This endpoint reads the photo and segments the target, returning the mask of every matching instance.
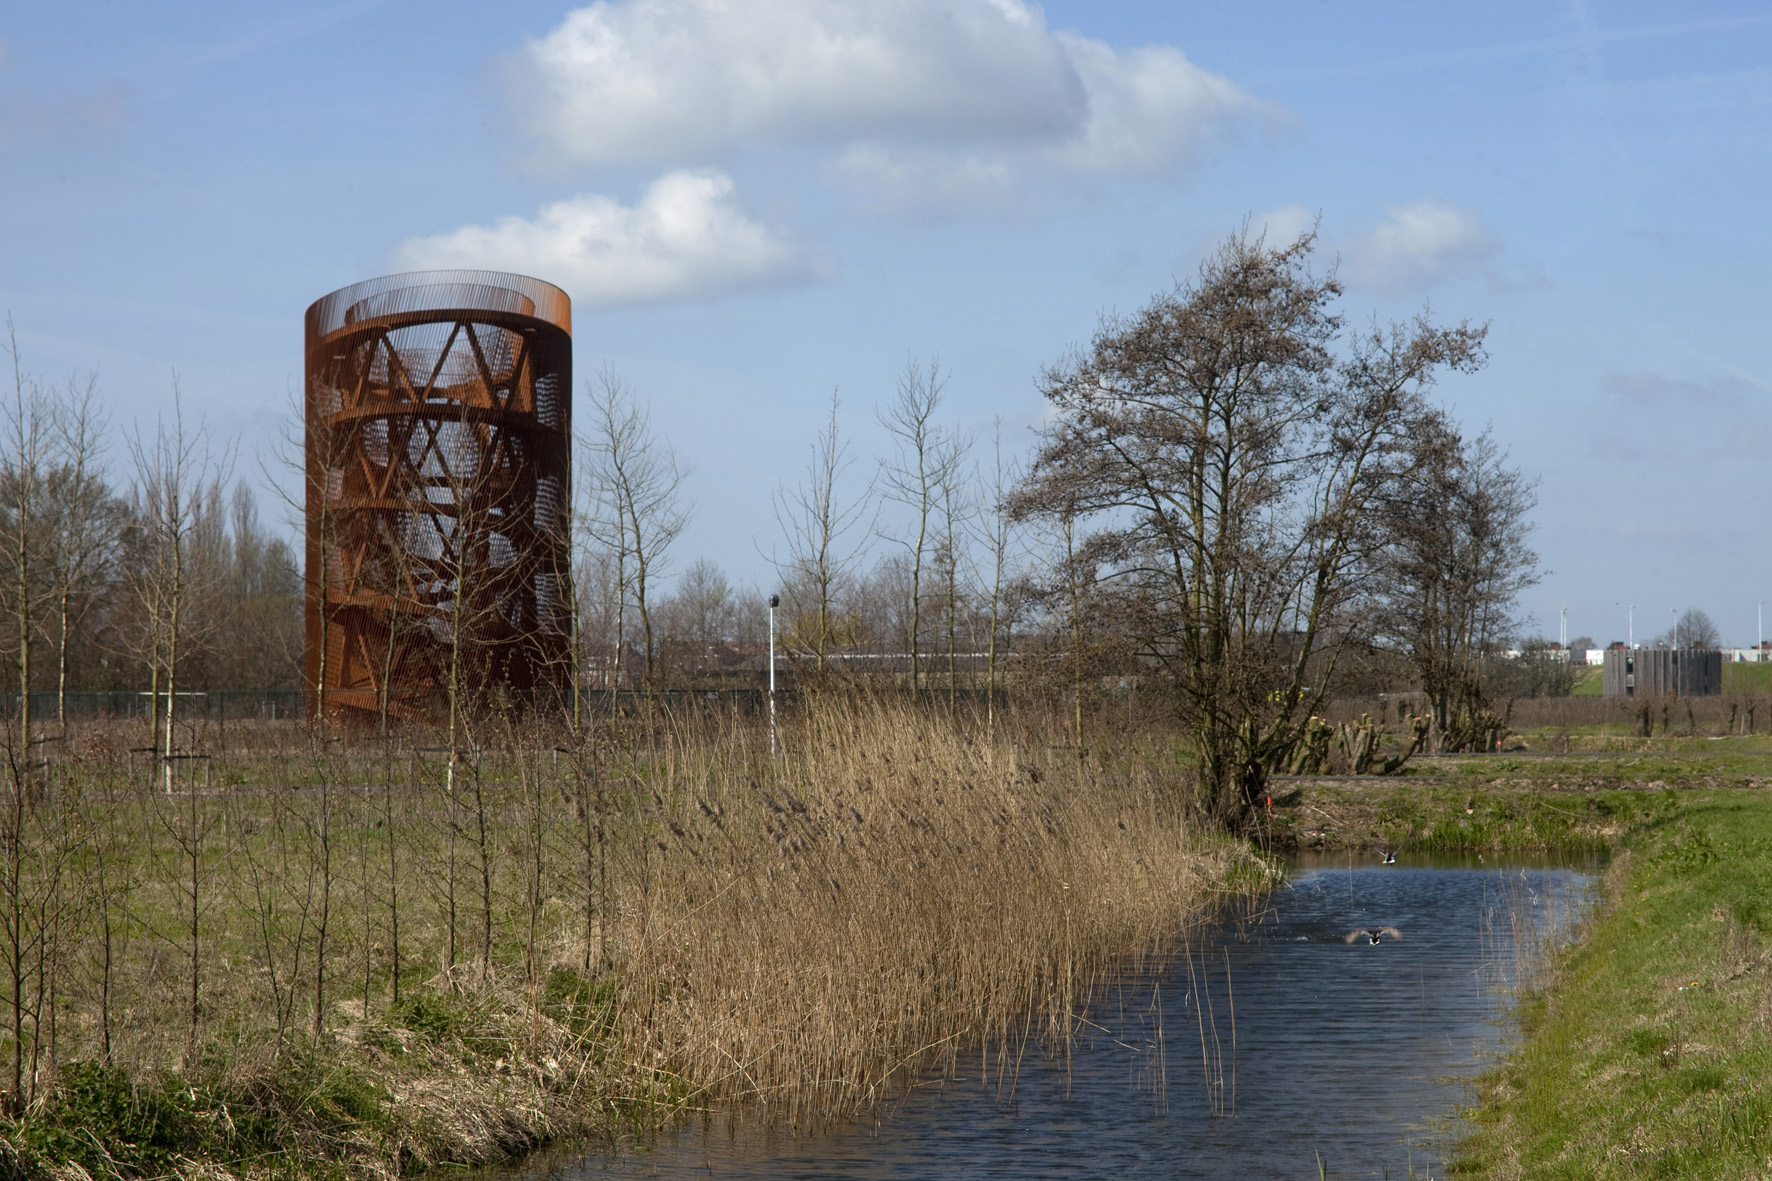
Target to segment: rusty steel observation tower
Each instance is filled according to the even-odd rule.
[[[502,688],[518,698],[562,692],[570,683],[571,593],[569,578],[571,331],[569,298],[562,290],[531,277],[483,271],[435,271],[386,276],[341,289],[315,302],[306,313],[305,409],[306,537],[305,681],[311,714],[419,717],[445,709],[452,690],[478,701]]]

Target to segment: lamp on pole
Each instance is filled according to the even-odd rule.
[[[1680,648],[1679,639],[1679,620],[1677,608],[1670,608],[1670,613],[1676,617],[1670,630],[1671,642],[1671,646],[1675,649]]]
[[[1764,643],[1763,612],[1764,599],[1757,602],[1757,628],[1756,661],[1764,660]]]
[[[769,667],[768,690],[770,751],[772,760],[776,757],[777,744],[776,729],[775,681],[776,677],[775,630],[776,610],[780,602],[779,595],[773,594],[768,598],[769,618]]]

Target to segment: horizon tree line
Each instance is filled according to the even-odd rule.
[[[1429,395],[1438,374],[1482,369],[1485,329],[1415,320],[1354,330],[1338,307],[1340,282],[1311,270],[1314,234],[1274,248],[1245,230],[1229,236],[1193,277],[1130,316],[1111,318],[1039,379],[1053,413],[1026,466],[1005,451],[1000,424],[988,450],[945,414],[950,377],[937,361],[909,360],[876,417],[891,450],[868,463],[844,436],[836,395],[799,476],[774,490],[782,651],[803,677],[889,675],[914,693],[952,696],[963,689],[1036,680],[1079,699],[1104,676],[1168,691],[1212,775],[1245,802],[1327,698],[1387,667],[1416,682],[1431,700],[1437,738],[1456,743],[1457,718],[1482,710],[1482,663],[1517,633],[1516,600],[1538,575],[1528,538],[1533,488],[1488,434],[1469,437]],[[6,686],[42,689],[293,688],[299,684],[301,578],[294,547],[261,524],[249,482],[232,478],[232,451],[183,418],[127,433],[119,450],[91,377],[46,385],[27,378],[12,338],[13,384],[0,485],[0,591],[8,613]],[[706,683],[750,662],[767,626],[761,592],[739,590],[713,562],[676,559],[692,511],[685,468],[620,375],[605,371],[591,381],[581,426],[573,531],[578,685],[586,689],[661,689]]]

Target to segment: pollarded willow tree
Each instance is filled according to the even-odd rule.
[[[1424,396],[1441,370],[1480,368],[1484,328],[1438,328],[1424,319],[1350,334],[1335,309],[1342,287],[1310,270],[1314,233],[1275,249],[1245,230],[1227,237],[1197,273],[1132,316],[1105,320],[1091,345],[1042,375],[1052,421],[1012,507],[1021,518],[1074,513],[1080,535],[1074,556],[1112,612],[1131,656],[1174,689],[1180,719],[1192,737],[1205,804],[1222,823],[1237,829],[1250,823],[1270,770],[1288,761],[1308,715],[1321,707],[1347,644],[1363,641],[1380,532],[1374,511],[1412,460],[1411,431],[1432,412]]]

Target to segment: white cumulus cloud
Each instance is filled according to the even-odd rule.
[[[1387,209],[1385,220],[1368,233],[1342,244],[1343,274],[1352,287],[1387,293],[1417,292],[1449,278],[1482,273],[1500,248],[1496,237],[1479,215],[1438,199],[1424,199]]]
[[[819,275],[820,264],[784,234],[752,219],[736,204],[732,179],[717,171],[675,171],[656,179],[632,207],[604,195],[579,195],[543,207],[534,218],[506,217],[489,226],[470,225],[442,234],[410,239],[394,250],[389,262],[400,269],[485,268],[532,274],[567,289],[579,307],[601,307],[710,298],[746,289],[805,280]]]
[[[827,171],[834,180],[861,194],[876,211],[898,215],[913,215],[961,210],[997,208],[1011,203],[1017,198],[1019,174],[1009,161],[996,154],[968,154],[943,150],[888,147],[877,144],[855,144],[838,154]]]
[[[1235,133],[1238,117],[1266,111],[1264,107],[1227,79],[1196,66],[1174,47],[1156,46],[1123,51],[1069,32],[1056,35],[1083,84],[1089,101],[1085,119],[1052,148],[1055,158],[1078,169],[1110,173],[1155,174],[1190,162],[1207,142]]]
[[[549,35],[527,46],[512,67],[517,108],[547,157],[574,164],[667,166],[710,163],[739,148],[763,145],[810,147],[837,154],[839,174],[853,181],[877,180],[887,185],[939,162],[960,175],[946,184],[967,201],[1011,167],[1035,162],[1078,171],[1147,174],[1183,167],[1208,142],[1234,132],[1248,116],[1267,113],[1264,104],[1165,45],[1123,51],[1073,33],[1050,30],[1038,8],[1017,0],[602,0],[571,13]]]

